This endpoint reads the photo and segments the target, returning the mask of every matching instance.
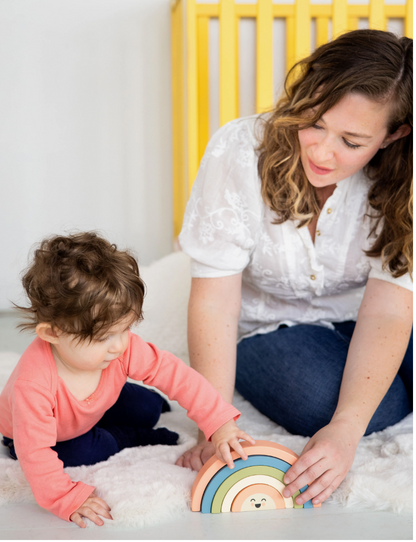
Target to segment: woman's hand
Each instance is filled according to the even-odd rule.
[[[84,528],[88,527],[81,517],[86,517],[95,523],[96,525],[101,526],[104,524],[103,520],[99,516],[99,515],[109,519],[113,519],[109,512],[111,510],[107,503],[93,492],[77,510],[71,514],[70,519],[80,527]]]
[[[212,442],[209,442],[204,439],[199,443],[186,452],[177,460],[175,464],[182,467],[189,468],[198,472],[202,467],[215,453],[215,448]]]
[[[235,466],[232,457],[230,447],[240,455],[243,460],[246,460],[248,456],[239,442],[239,439],[243,439],[255,445],[255,442],[253,438],[238,428],[234,420],[230,420],[213,433],[211,440],[214,445],[216,454],[219,459],[228,465],[231,470]]]
[[[318,504],[324,502],[340,484],[344,479],[351,467],[359,441],[362,435],[352,429],[351,424],[341,421],[332,421],[315,434],[306,445],[300,457],[284,476],[284,483],[288,484],[283,493],[284,497],[289,497],[308,484],[308,489],[296,498],[296,504],[303,504],[311,499],[313,504]]]

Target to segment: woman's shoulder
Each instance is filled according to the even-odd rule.
[[[214,132],[207,147],[207,151],[217,156],[223,155],[230,146],[234,148],[248,146],[254,152],[260,141],[263,121],[261,115],[253,115],[246,117],[241,117],[228,122]]]

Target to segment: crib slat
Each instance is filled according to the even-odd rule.
[[[328,42],[328,27],[329,19],[326,17],[318,17],[316,20],[316,43],[317,47],[318,47]]]
[[[408,38],[413,38],[413,0],[407,0],[405,8],[405,22],[404,26],[405,34]]]
[[[382,30],[386,30],[386,18],[384,12],[384,0],[370,0],[369,13],[369,27],[375,29]]]
[[[235,33],[235,9],[234,0],[220,0],[220,98],[220,124],[221,126],[237,117],[238,115],[236,100],[236,73],[237,61]]]
[[[236,12],[235,13],[235,49],[236,53],[235,74],[235,107],[237,112],[237,116],[239,116],[239,102],[240,104],[239,96],[240,92],[239,83],[239,57],[240,59],[239,52],[239,30],[240,18]]]
[[[273,104],[273,21],[272,0],[258,0],[257,9],[256,48],[256,67],[257,71],[256,82],[256,112],[260,113],[271,108]]]
[[[345,32],[346,32],[348,26],[347,7],[347,0],[335,0],[332,5],[333,10],[332,17],[332,33],[333,37],[335,37]]]
[[[295,0],[295,36],[294,34],[295,42],[295,62],[297,62],[310,54],[310,26],[311,22],[310,13],[310,4],[309,0]]]
[[[188,132],[187,136],[188,142],[187,148],[188,152],[188,192],[190,193],[191,188],[197,174],[199,164],[198,155],[198,122],[199,118],[198,111],[198,95],[197,42],[196,5],[195,0],[187,0],[186,9],[187,39],[187,45],[186,49],[187,55],[187,121]]]
[[[358,30],[359,19],[356,17],[348,17],[348,31]]]
[[[286,73],[288,72],[295,62],[295,54],[296,56],[295,47],[295,17],[286,17]]]
[[[197,51],[198,73],[198,109],[199,113],[198,126],[198,163],[202,158],[209,139],[209,17],[198,17],[197,39],[198,45]]]

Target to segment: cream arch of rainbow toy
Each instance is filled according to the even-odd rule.
[[[295,504],[295,499],[299,493],[305,492],[307,485],[290,498],[285,498],[282,493],[285,486],[283,480],[284,474],[295,463],[298,458],[297,454],[285,447],[270,441],[259,440],[253,445],[246,442],[241,443],[249,457],[245,461],[233,450],[234,469],[230,469],[225,463],[212,456],[199,472],[193,484],[191,498],[191,511],[200,511],[204,513],[212,513],[248,511],[287,508],[306,508],[321,507],[313,504],[310,500],[302,505]]]

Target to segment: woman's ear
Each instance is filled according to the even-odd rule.
[[[402,124],[394,133],[387,136],[386,137],[383,142],[381,146],[381,148],[385,148],[390,144],[399,139],[405,137],[410,134],[411,130],[411,129],[410,125],[406,124]]]
[[[36,332],[39,338],[52,344],[56,344],[59,342],[59,338],[56,332],[52,329],[51,324],[47,323],[39,323],[36,328]]]

